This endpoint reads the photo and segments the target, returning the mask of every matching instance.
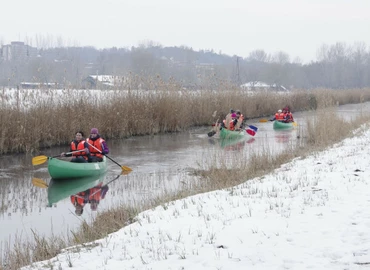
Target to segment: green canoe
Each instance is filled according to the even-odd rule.
[[[102,162],[86,163],[78,163],[62,160],[55,158],[50,157],[48,161],[48,169],[49,173],[53,179],[65,179],[78,178],[85,177],[98,176],[105,173],[107,169],[106,157],[104,156]]]
[[[247,132],[243,129],[239,131],[233,131],[223,128],[221,128],[220,133],[220,135],[219,135],[221,139],[233,139],[246,137]]]
[[[273,129],[276,130],[286,130],[291,129],[293,128],[293,124],[292,122],[288,123],[278,121],[274,121],[273,125]]]
[[[98,176],[94,176],[81,178],[77,178],[60,180],[52,179],[49,184],[48,189],[48,204],[49,206],[62,200],[78,193],[89,189],[97,185],[104,180],[105,174]]]

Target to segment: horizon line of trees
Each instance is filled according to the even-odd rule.
[[[165,47],[152,41],[146,41],[136,47],[122,48],[97,49],[93,47],[63,47],[63,41],[59,38],[56,47],[50,46],[39,50],[39,57],[29,58],[24,61],[8,61],[0,60],[0,86],[16,87],[21,82],[57,83],[61,85],[77,88],[84,87],[83,80],[89,75],[109,75],[124,76],[128,74],[146,77],[161,77],[164,81],[175,80],[186,86],[196,87],[203,84],[207,79],[212,78],[237,84],[260,81],[270,84],[282,85],[289,88],[300,88],[307,89],[321,87],[337,89],[370,87],[370,50],[364,42],[358,42],[351,45],[340,42],[331,45],[323,44],[317,51],[317,60],[303,65],[298,57],[291,61],[289,54],[281,51],[270,54],[261,49],[253,51],[245,58],[236,55],[232,56],[208,50],[202,50],[196,51],[187,46],[171,47]]]

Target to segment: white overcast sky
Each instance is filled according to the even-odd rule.
[[[152,40],[164,46],[175,46],[186,45],[196,50],[203,49],[212,49],[217,52],[245,57],[253,50],[262,49],[269,53],[284,51],[293,59],[298,56],[305,62],[316,59],[316,50],[323,44],[332,44],[343,41],[352,46],[355,42],[365,42],[368,47],[370,43],[370,0],[188,0],[184,1],[170,0],[68,0],[61,1],[44,0],[12,0],[1,3],[0,28],[0,42],[5,43],[16,40],[24,41],[28,38],[36,47],[35,36],[63,37],[64,45],[87,45],[99,48],[136,46],[143,41]]]

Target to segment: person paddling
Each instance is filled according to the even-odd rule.
[[[92,128],[90,134],[90,136],[87,140],[88,145],[90,153],[90,155],[88,161],[91,162],[99,162],[103,161],[103,155],[104,155],[109,153],[109,149],[107,145],[105,140],[100,136],[97,128]]]
[[[71,162],[81,163],[85,163],[88,162],[89,152],[89,146],[85,140],[84,137],[84,133],[81,131],[77,131],[75,134],[75,139],[71,142],[70,147],[70,152],[75,152],[70,154],[66,154],[65,152],[61,153],[61,157],[65,157],[72,156]]]

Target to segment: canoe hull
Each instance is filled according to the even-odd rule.
[[[286,130],[293,129],[293,123],[286,123],[278,121],[274,121],[273,125],[273,129],[276,130]]]
[[[104,156],[102,162],[86,163],[76,163],[62,160],[55,158],[49,158],[48,163],[48,169],[50,176],[54,179],[65,179],[80,178],[85,177],[98,176],[104,174],[107,170],[107,166],[106,157]]]
[[[222,128],[220,131],[220,138],[223,139],[231,139],[242,138],[246,137],[246,131],[242,129],[243,130],[237,131],[233,131]]]

